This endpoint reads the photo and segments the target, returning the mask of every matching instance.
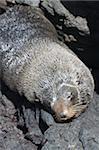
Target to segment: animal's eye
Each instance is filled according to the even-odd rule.
[[[71,98],[71,96],[70,94],[67,98],[69,98],[67,99]]]
[[[73,97],[71,92],[70,92],[67,97],[68,100],[72,100],[72,96]]]

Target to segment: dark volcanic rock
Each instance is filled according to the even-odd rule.
[[[99,68],[93,68],[92,73],[94,78],[95,84],[95,89],[97,92],[98,94],[99,92]]]
[[[38,126],[38,119],[35,120],[34,113],[34,111],[28,108],[28,107],[23,110],[24,117],[22,117],[26,120],[24,120],[26,127],[29,132],[23,132],[23,130],[18,129],[17,126],[18,121],[17,120],[15,107],[11,101],[7,99],[8,98],[0,93],[0,149],[3,150],[13,149],[18,150],[25,149],[32,150],[30,149],[36,150],[38,146],[38,148],[44,150],[53,150],[51,149],[60,150],[74,150],[72,149],[81,150],[98,150],[99,148],[99,96],[96,94],[94,94],[94,98],[93,100],[86,111],[79,117],[69,122],[65,123],[57,123],[53,120],[52,116],[43,110],[41,110],[41,112],[42,126]],[[43,130],[44,135],[43,138],[41,132],[40,134],[40,129]],[[44,126],[46,123],[46,127],[44,131]],[[38,116],[37,114],[37,118],[39,118]],[[32,139],[31,137],[30,135],[32,135]],[[39,135],[41,135],[41,139]]]
[[[41,112],[41,119],[42,119],[45,124],[46,122],[46,124],[48,127],[53,125],[55,122],[51,114],[50,114],[42,109]]]
[[[76,45],[76,47],[80,44],[84,45],[88,39],[90,32],[88,25],[87,25],[88,23],[85,17],[78,16],[74,16],[66,7],[64,7],[60,1],[60,0],[55,1],[53,0],[46,0],[48,1],[42,0],[40,4],[40,8],[44,11],[47,18],[53,23],[57,30],[58,34],[58,38],[70,46],[72,43],[74,47],[75,43]],[[78,48],[80,49],[84,50],[84,47],[80,47],[82,48]]]
[[[95,94],[94,97],[94,99],[87,110],[79,117],[78,118],[73,120],[73,121],[68,123],[62,124],[53,123],[53,125],[46,130],[44,135],[46,139],[46,143],[45,144],[42,148],[42,150],[53,150],[51,149],[60,150],[74,150],[72,149],[81,150],[98,150],[99,148],[99,96]]]
[[[70,43],[69,45],[71,48],[80,58],[88,67],[92,68],[93,71],[92,72],[94,76],[95,80],[96,90],[99,94],[99,79],[98,77],[99,73],[98,69],[99,71],[99,1],[64,1],[62,0],[62,4],[75,16],[78,16],[85,17],[88,23],[88,26],[90,30],[90,35],[87,40],[85,38],[85,43],[80,42],[80,45],[77,40],[77,43],[79,44]],[[79,40],[81,41],[82,40],[83,42],[83,39]]]
[[[35,120],[35,115],[34,111],[29,108],[28,108],[24,110],[24,116],[25,122],[24,122],[26,126],[26,127],[28,130],[29,131],[25,134],[25,138],[31,141],[35,144],[37,145],[41,144],[43,137],[43,136],[39,127],[39,125],[36,119]]]
[[[72,14],[64,7],[60,1],[61,0],[55,0],[57,1],[51,0],[46,0],[48,1],[42,0],[41,3],[41,8],[47,11],[48,11],[48,13],[54,17],[57,15],[58,18],[55,18],[57,22],[57,26],[61,25],[60,26],[59,28],[60,28],[64,27],[62,25],[63,22],[64,26],[65,26],[69,29],[70,28],[76,28],[80,33],[80,31],[84,33],[82,34],[89,34],[89,28],[88,28],[86,19],[79,16],[76,17]],[[54,23],[54,22],[52,19],[53,23]]]
[[[0,150],[23,150],[21,149],[28,150],[26,149],[31,150],[37,150],[37,146],[33,144],[33,143],[28,140],[25,139],[24,136],[23,132],[17,128],[17,119],[15,115],[16,110],[12,102],[8,100],[6,96],[2,95],[0,91]]]
[[[99,27],[98,29],[99,25],[99,1],[67,1],[61,0],[62,4],[75,16],[80,16],[86,18],[88,25],[88,26],[90,30],[90,36],[88,36],[87,40],[82,38],[78,39],[77,43],[79,44],[74,43],[70,43],[70,45],[69,45],[75,52],[84,62],[85,63],[90,67],[93,68],[99,68],[99,63],[98,59],[99,53],[98,48],[99,50]]]

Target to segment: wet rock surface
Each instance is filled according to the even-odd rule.
[[[51,115],[47,112],[42,109],[38,104],[34,105],[30,103],[23,97],[21,97],[15,93],[11,92],[6,86],[2,84],[1,88],[0,97],[0,150],[23,150],[21,149],[28,150],[54,150],[52,149],[59,150],[98,150],[99,148],[99,95],[95,93],[93,100],[86,111],[79,117],[64,124],[56,123]],[[53,23],[57,30],[59,39],[68,45],[91,69],[92,67],[92,72],[94,76],[97,92],[99,89],[99,81],[98,77],[99,72],[98,51],[98,29],[99,21],[98,23],[99,13],[99,2],[94,3],[90,2],[69,2],[61,1],[57,0],[57,2],[53,0],[41,1],[35,1],[15,0],[18,2],[27,4],[38,7],[38,5],[42,9],[49,20]],[[0,13],[5,12],[2,10],[0,10]],[[88,33],[90,28],[90,34]],[[15,1],[12,2],[15,3]],[[4,3],[3,6],[4,9]]]

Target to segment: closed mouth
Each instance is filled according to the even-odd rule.
[[[72,121],[75,117],[76,116],[74,116],[70,118],[61,118],[55,115],[54,114],[54,118],[56,122],[63,123],[67,123]]]
[[[60,114],[61,113],[55,113],[53,116],[57,122],[65,122],[69,120],[71,120],[77,117],[82,113],[80,112],[83,112],[87,106],[88,105],[83,105],[79,103],[74,105],[73,105],[68,108],[68,113],[66,117],[66,115],[61,117]]]

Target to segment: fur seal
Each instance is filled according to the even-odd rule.
[[[35,97],[39,99],[42,104],[51,108],[57,121],[61,122],[71,118],[79,116],[84,109],[87,107],[93,96],[94,87],[94,83],[93,78],[89,70],[79,58],[66,46],[58,41],[56,31],[52,24],[36,9],[29,6],[14,6],[8,10],[0,16],[0,40],[1,70],[0,78],[2,79],[11,90],[17,91],[20,95],[24,95],[31,103],[36,101]]]

